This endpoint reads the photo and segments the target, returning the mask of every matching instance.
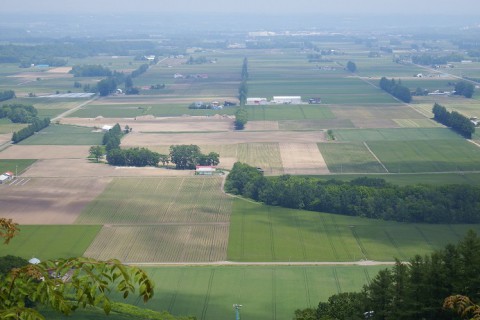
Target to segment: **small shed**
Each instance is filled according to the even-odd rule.
[[[104,132],[107,132],[113,128],[113,126],[109,125],[104,125],[102,128],[103,133]]]
[[[6,172],[1,175],[0,176],[0,184],[2,184],[8,181],[13,179],[14,176],[12,172]]]
[[[300,104],[302,103],[302,99],[301,96],[274,96],[273,99],[273,103],[280,104]]]
[[[198,175],[213,175],[216,171],[216,167],[214,166],[196,166],[196,169],[195,174]]]

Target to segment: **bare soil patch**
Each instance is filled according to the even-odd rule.
[[[106,185],[110,182],[111,178],[78,178],[74,179],[68,178],[26,178],[20,177],[10,183],[0,185],[0,198],[2,217],[11,218],[19,224],[72,224],[85,206],[105,189]]]
[[[47,71],[49,73],[59,73],[68,74],[72,69],[72,67],[56,67],[58,68],[54,68]]]
[[[356,128],[396,128],[401,127],[394,120],[386,119],[351,119],[352,123],[354,124]]]
[[[0,152],[0,157],[4,159],[62,159],[85,158],[89,155],[89,150],[90,146],[69,146],[47,145],[14,145]]]
[[[233,119],[227,116],[215,115],[217,116],[205,117],[179,117],[165,118],[167,117],[156,118],[152,116],[145,116],[133,118],[105,118],[101,117],[93,118],[65,118],[61,119],[61,124],[66,124],[93,127],[97,127],[99,128],[105,125],[113,125],[117,123],[123,128],[127,125],[135,132],[191,132],[214,131],[228,131],[233,129]]]
[[[274,131],[266,133],[251,132],[245,131],[231,131],[229,132],[195,133],[180,133],[176,134],[170,133],[160,134],[150,133],[132,133],[126,136],[122,141],[122,147],[139,146],[172,145],[177,144],[196,144],[200,145],[219,144],[231,144],[255,142],[278,142],[301,143],[315,143],[325,141],[325,133],[321,131],[295,132],[288,132]]]
[[[7,134],[0,134],[0,145],[10,141],[12,136],[13,135],[9,133]]]
[[[150,176],[185,176],[192,175],[195,173],[190,170],[177,170],[160,168],[148,167],[141,168],[139,167],[116,167],[103,163],[93,163],[86,159],[47,159],[37,161],[25,171],[22,177],[63,177],[67,178],[86,177],[99,177]]]
[[[72,78],[74,76],[72,75],[67,73],[63,73],[41,72],[22,72],[16,74],[7,76],[7,77],[18,78],[22,80],[23,82],[32,81],[36,81],[37,78],[44,79],[68,78]]]
[[[248,121],[245,127],[245,130],[250,131],[266,131],[279,130],[279,125],[278,121]]]
[[[280,152],[285,174],[328,174],[329,170],[323,157],[315,143],[280,143]]]

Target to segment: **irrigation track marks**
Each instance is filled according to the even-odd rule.
[[[385,173],[389,173],[388,169],[385,166],[375,154],[369,147],[367,143],[368,142],[363,142],[364,145],[370,153],[378,162],[384,169],[387,172]]]

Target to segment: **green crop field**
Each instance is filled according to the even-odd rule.
[[[19,256],[28,259],[35,257],[41,260],[82,256],[85,251],[100,230],[101,226],[89,225],[91,226],[69,225],[21,225],[19,234],[7,245],[0,246],[0,257],[9,254]]]
[[[456,243],[463,234],[469,229],[480,230],[480,225],[445,225],[407,224],[354,217],[297,210],[262,205],[240,200],[235,200],[231,220],[228,253],[228,259],[236,261],[355,261],[363,259],[382,261],[391,261],[396,257],[400,259],[407,259],[416,254],[426,254],[434,249],[438,249],[449,243]]]
[[[220,267],[171,267],[145,268],[156,284],[155,295],[151,301],[145,305],[131,297],[128,301],[137,305],[159,311],[166,310],[177,315],[191,315],[196,316],[198,320],[234,318],[233,304],[242,304],[241,318],[254,320],[267,319],[277,320],[284,319],[292,319],[295,309],[317,306],[319,301],[326,301],[330,295],[342,292],[358,291],[375,276],[377,272],[386,267],[330,266],[224,266]]]
[[[231,201],[229,197],[220,192],[222,178],[216,177],[197,177],[131,178],[116,178],[109,184],[104,192],[87,206],[77,219],[75,223],[113,224],[117,223],[126,224],[174,223],[201,223],[228,222],[231,209]]]
[[[351,143],[319,143],[318,145],[319,149],[327,164],[329,171],[336,173],[385,173],[386,171],[382,166],[368,150],[364,144],[357,142],[353,142]]]
[[[448,128],[394,128],[390,129],[346,129],[332,130],[336,140],[341,141],[399,141],[422,140],[455,140],[460,141],[464,140],[463,138]]]
[[[428,140],[406,141],[374,141],[368,142],[368,145],[373,152],[387,168],[389,172],[394,173],[427,172],[446,172],[469,171],[476,171],[480,170],[480,148],[473,144],[463,139],[450,139],[446,140]]]
[[[92,132],[93,128],[67,125],[59,125],[51,124],[50,126],[44,129],[19,143],[21,145],[100,145],[103,137],[103,132]]]
[[[12,133],[20,130],[28,125],[29,124],[13,123],[8,119],[4,118],[3,118],[1,119],[0,120],[0,134],[14,134]]]
[[[23,173],[26,169],[27,168],[33,164],[36,160],[30,159],[13,159],[15,160],[0,159],[0,174],[6,171],[10,171],[14,173],[19,174]]]

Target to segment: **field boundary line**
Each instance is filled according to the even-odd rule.
[[[478,147],[480,147],[480,144],[471,139],[466,139],[467,141],[477,146]]]
[[[386,167],[374,153],[370,148],[365,140],[363,143],[364,145],[370,153],[384,169],[387,172],[385,173],[390,173]]]

